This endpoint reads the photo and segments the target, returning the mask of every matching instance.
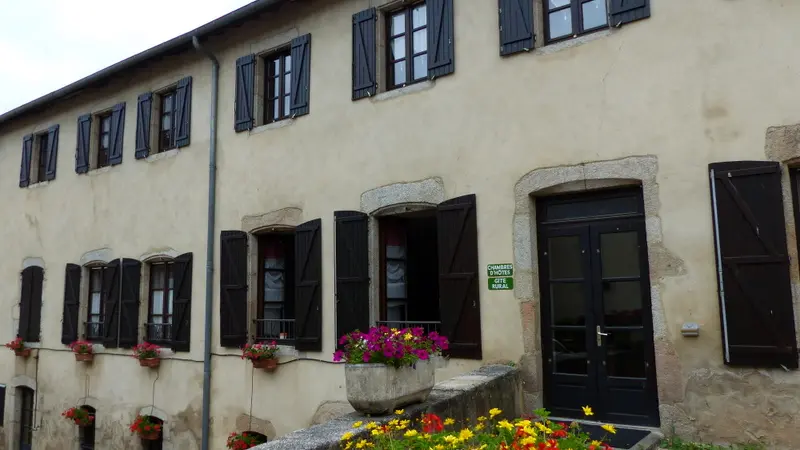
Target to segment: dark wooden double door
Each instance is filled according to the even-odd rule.
[[[542,308],[542,341],[544,368],[545,406],[556,417],[583,418],[582,406],[590,405],[596,415],[590,418],[614,423],[659,426],[649,279],[643,206],[640,188],[580,196],[545,198],[538,202],[538,235]]]

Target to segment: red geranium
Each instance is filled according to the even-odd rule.
[[[146,342],[137,345],[132,348],[133,357],[140,360],[158,358],[160,355],[161,348],[157,345]]]
[[[72,421],[79,426],[87,426],[92,424],[94,420],[94,416],[85,409],[81,408],[72,407],[62,412],[62,416]]]
[[[77,354],[93,354],[93,344],[87,341],[77,340],[69,345],[70,349]]]
[[[245,450],[260,444],[266,443],[267,441],[266,437],[258,433],[246,432],[238,433],[234,432],[229,435],[227,442],[227,448],[231,450]]]
[[[161,432],[163,426],[159,423],[155,422],[151,416],[147,416],[137,415],[134,421],[129,428],[132,433],[140,434],[144,434],[152,432]]]
[[[5,344],[5,347],[15,351],[20,351],[25,349],[25,347],[24,342],[22,337],[18,337],[12,341]]]

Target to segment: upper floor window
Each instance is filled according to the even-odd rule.
[[[17,335],[27,342],[39,342],[40,329],[41,325],[42,291],[43,285],[43,271],[42,267],[32,266],[24,269],[21,275],[21,292],[19,321]]]
[[[98,148],[96,168],[101,168],[109,165],[110,140],[111,134],[111,127],[112,117],[110,113],[98,117],[99,121]]]
[[[427,7],[425,3],[421,3],[404,8],[387,15],[388,21],[388,34],[387,38],[388,46],[388,61],[389,89],[395,88],[428,79],[428,46]]]
[[[192,95],[192,76],[187,76],[171,86],[163,88],[156,92],[147,92],[139,95],[137,100],[136,117],[135,152],[135,159],[145,159],[151,154],[184,147],[190,144],[191,125]]]
[[[176,101],[176,90],[172,90],[164,92],[160,96],[160,121],[159,138],[157,151],[161,152],[172,149],[176,147],[174,128],[174,121]]]
[[[48,157],[48,134],[41,134],[37,136],[37,152],[36,156],[37,162],[36,167],[37,171],[37,175],[36,179],[38,183],[45,180],[46,168]]]
[[[545,15],[546,41],[551,42],[576,37],[583,34],[607,28],[608,20],[605,0],[546,0],[544,4],[546,13]]]
[[[106,269],[103,265],[89,268],[89,288],[86,327],[85,335],[87,340],[95,341],[103,339],[103,319],[104,310],[103,303],[104,281]]]
[[[265,79],[266,83],[265,90],[265,107],[266,113],[264,122],[267,123],[275,122],[290,117],[291,103],[291,85],[292,57],[289,49],[272,54],[264,58],[265,70],[266,75]]]
[[[164,343],[170,341],[172,336],[173,310],[174,290],[175,292],[174,265],[170,260],[169,262],[159,262],[150,264],[150,280],[149,303],[147,330],[147,338],[150,342],[157,343]]]

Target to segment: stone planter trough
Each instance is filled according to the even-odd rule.
[[[435,367],[432,361],[428,360],[424,361],[419,360],[414,367],[395,368],[381,364],[345,364],[345,371],[347,400],[355,410],[363,414],[384,414],[406,405],[422,402],[426,400],[435,383]]]

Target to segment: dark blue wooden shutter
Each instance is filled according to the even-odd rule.
[[[609,13],[611,26],[618,27],[624,24],[650,17],[650,0],[610,0],[610,8]]]
[[[112,109],[110,129],[109,158],[109,165],[117,165],[122,163],[123,159],[123,145],[124,131],[125,109],[125,103],[121,103],[114,106]]]
[[[126,258],[122,260],[122,279],[120,309],[120,322],[119,345],[122,348],[130,348],[138,343],[139,329],[140,288],[141,276],[141,263],[134,259]]]
[[[356,100],[376,94],[377,85],[376,78],[376,8],[370,8],[353,15],[352,79],[353,87],[352,100]]]
[[[48,137],[46,153],[47,159],[45,166],[45,180],[50,181],[56,178],[58,150],[59,125],[54,125],[48,129]]]
[[[87,173],[89,169],[89,156],[91,136],[91,126],[92,118],[91,114],[86,114],[78,117],[77,128],[77,142],[75,160],[75,172],[79,174]]]
[[[18,334],[27,342],[39,342],[40,329],[41,325],[42,293],[43,283],[43,268],[36,266],[32,266],[24,269],[21,274],[21,288],[20,311]]]
[[[290,112],[293,117],[308,114],[310,110],[310,72],[311,34],[307,34],[293,39],[291,45],[292,70],[291,77],[291,105]]]
[[[176,107],[173,124],[175,131],[175,145],[179,148],[188,146],[190,142],[192,82],[192,77],[190,76],[182,79],[178,82],[176,90]]]
[[[479,273],[476,207],[476,198],[474,194],[443,201],[437,208],[437,238],[438,242],[440,309],[442,335],[446,336],[450,341],[449,355],[456,358],[482,359],[481,330],[479,292]]]
[[[82,272],[82,268],[78,265],[74,264],[67,264],[65,270],[64,299],[62,319],[62,328],[61,341],[63,345],[68,345],[78,339],[79,321],[80,293],[80,285]]]
[[[428,0],[426,3],[427,7],[428,39],[428,75],[430,79],[454,73],[455,63],[454,34],[454,17],[453,0]]]
[[[735,161],[709,164],[711,187],[712,211],[716,247],[722,336],[725,363],[733,366],[798,368],[798,359],[789,261],[784,214],[780,163],[766,161]]]
[[[4,385],[0,385],[0,427],[4,427],[4,412],[5,404],[6,390],[6,386]]]
[[[220,343],[221,347],[240,347],[247,342],[248,318],[247,298],[248,292],[247,264],[248,258],[248,237],[246,233],[241,231],[222,231],[220,239]]]
[[[534,44],[533,21],[533,0],[499,0],[499,20],[500,42],[500,55],[505,56],[525,51],[529,51],[533,49]]]
[[[296,349],[303,351],[322,351],[322,307],[321,284],[322,278],[321,243],[321,219],[316,219],[300,225],[295,229],[295,273]]]
[[[27,268],[21,272],[21,280],[20,301],[19,306],[20,310],[18,327],[17,332],[17,336],[21,337],[25,340],[27,340],[31,311],[32,285],[33,275],[32,268]]]
[[[254,118],[254,95],[256,59],[255,55],[251,54],[237,59],[236,64],[235,106],[235,131],[238,132],[249,130],[253,128]]]
[[[190,348],[191,312],[192,288],[192,277],[193,257],[192,253],[187,253],[176,257],[173,264],[174,284],[173,316],[172,329],[172,349],[175,351],[183,351],[188,352]]]
[[[118,348],[119,316],[120,292],[119,288],[120,268],[120,260],[114,260],[108,263],[103,273],[102,298],[104,311],[104,315],[102,327],[103,337],[103,345],[107,348]]]
[[[356,329],[366,331],[369,327],[369,286],[368,215],[355,211],[334,211],[336,228],[336,322],[337,338]]]
[[[30,183],[30,177],[31,165],[33,150],[33,134],[24,136],[21,157],[20,177],[19,182],[19,187],[27,187]]]
[[[138,96],[137,104],[135,154],[135,159],[143,159],[149,156],[151,137],[151,133],[152,93],[148,92]]]

